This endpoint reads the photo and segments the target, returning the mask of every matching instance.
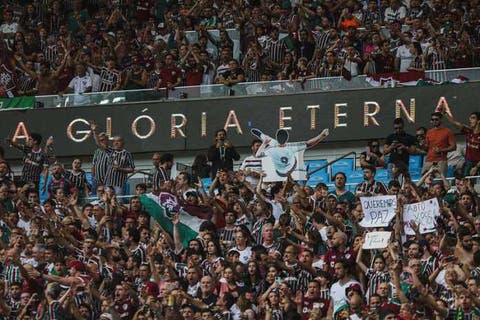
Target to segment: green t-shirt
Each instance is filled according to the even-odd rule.
[[[346,199],[351,207],[353,204],[355,200],[355,196],[352,192],[348,191],[347,191],[339,197],[337,193],[336,194],[336,190],[334,191],[329,192],[329,194],[333,194],[337,196],[339,202],[344,202]]]

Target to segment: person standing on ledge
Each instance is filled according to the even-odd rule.
[[[215,144],[211,146],[208,150],[208,160],[212,162],[211,174],[213,179],[216,175],[218,169],[226,169],[233,172],[233,160],[238,161],[240,158],[240,156],[231,143],[226,138],[227,133],[225,129],[220,129],[215,132]]]

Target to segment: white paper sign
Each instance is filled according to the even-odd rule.
[[[428,200],[416,203],[404,205],[403,219],[404,221],[404,228],[405,234],[410,235],[415,235],[414,231],[410,226],[410,221],[415,221],[419,228],[419,232],[422,234],[433,232],[436,230],[435,225],[436,227],[435,219],[440,213],[439,204],[436,198],[433,198]]]
[[[397,207],[397,201],[396,196],[392,195],[387,196],[360,197],[362,207],[364,215],[364,218],[360,222],[360,226],[365,228],[374,227],[383,227],[388,226],[390,222],[395,216],[395,210]]]
[[[377,232],[370,232],[366,234],[364,243],[362,247],[364,249],[382,249],[387,247],[388,243],[389,240],[391,236],[391,232],[389,231],[379,231]]]

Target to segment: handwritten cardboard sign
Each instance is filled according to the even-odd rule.
[[[360,225],[365,228],[374,227],[383,227],[388,226],[390,222],[395,216],[395,210],[397,207],[397,201],[396,196],[392,195],[388,196],[384,196],[362,197],[360,198],[363,211],[365,217],[360,221]]]
[[[376,232],[370,232],[366,234],[364,243],[362,247],[364,249],[382,249],[387,247],[388,243],[389,240],[391,236],[391,232],[389,231],[378,231]]]
[[[415,221],[419,228],[419,232],[422,234],[433,232],[437,229],[435,229],[436,224],[435,219],[440,213],[439,204],[436,198],[433,198],[428,200],[416,203],[404,205],[403,217],[404,223],[404,228],[405,234],[410,235],[415,235],[414,230],[410,226],[410,221]]]

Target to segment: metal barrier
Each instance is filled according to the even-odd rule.
[[[159,90],[152,89],[132,90],[79,94],[36,96],[37,103],[45,108],[60,107],[70,107],[75,106],[130,103],[152,101],[169,101],[185,99],[201,99],[238,96],[271,95],[338,90],[353,90],[378,88],[366,81],[366,75],[360,75],[349,80],[339,77],[317,78],[309,79],[304,83],[287,81],[245,82],[230,87],[220,84],[205,85],[184,87],[177,87],[172,90],[163,89]],[[450,81],[461,75],[472,81],[480,81],[480,68],[466,68],[464,69],[453,69],[430,71],[425,72],[426,77],[446,81]]]

